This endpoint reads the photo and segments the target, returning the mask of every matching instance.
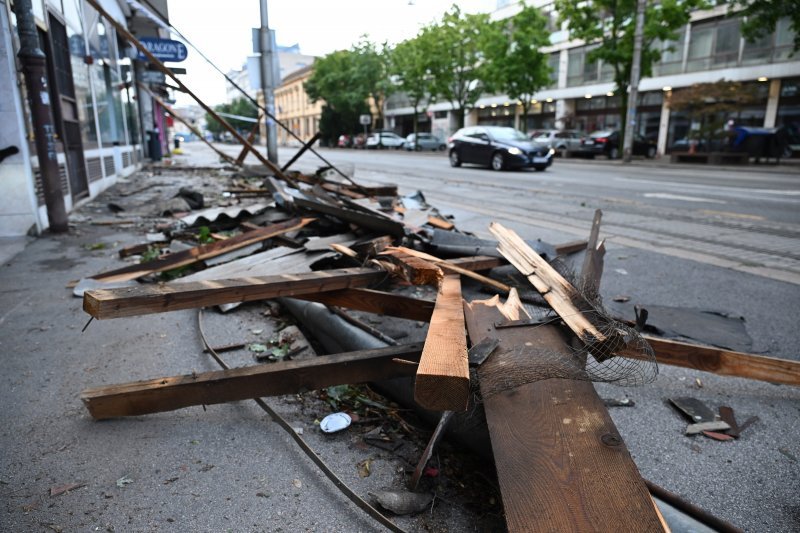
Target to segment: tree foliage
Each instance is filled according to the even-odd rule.
[[[622,101],[622,117],[621,124],[624,129],[626,123],[627,95],[633,59],[634,37],[637,0],[556,0],[555,4],[561,21],[568,21],[571,38],[581,39],[588,43],[598,45],[588,53],[586,60],[592,62],[599,60],[613,68],[613,79]],[[677,31],[687,23],[693,10],[706,6],[706,0],[662,0],[658,2],[648,1],[646,6],[640,69],[642,78],[652,76],[652,65],[660,59],[662,48],[653,45],[658,41],[663,42],[674,41],[677,37]]]
[[[733,6],[742,8],[742,11],[736,11],[732,14],[736,16],[744,15],[741,25],[742,34],[748,41],[753,42],[765,36],[774,31],[779,20],[786,17],[790,20],[790,25],[794,34],[793,48],[795,52],[800,50],[800,7],[797,0],[733,0]]]
[[[362,36],[360,41],[352,49],[356,59],[355,64],[356,71],[354,79],[363,84],[369,95],[373,100],[378,116],[375,122],[375,127],[382,128],[384,120],[383,111],[385,101],[392,91],[394,86],[391,82],[389,74],[391,58],[388,44],[384,42],[380,47],[368,40],[366,36]]]
[[[727,135],[726,127],[731,114],[737,112],[746,106],[757,102],[756,90],[750,85],[734,81],[720,80],[712,83],[701,83],[673,92],[670,98],[670,108],[675,111],[684,112],[688,115],[692,128],[687,136],[691,139],[702,141],[707,150],[711,150],[719,144]]]
[[[241,97],[229,103],[225,103],[215,106],[214,110],[219,113],[223,113],[257,119],[258,117],[258,109],[248,99]],[[207,113],[206,116],[207,130],[217,137],[227,131],[213,116]],[[249,132],[255,123],[222,116],[228,123],[239,132]]]
[[[433,94],[451,103],[457,118],[457,127],[463,127],[465,110],[473,106],[485,89],[487,80],[489,75],[485,58],[485,52],[493,27],[487,14],[462,14],[457,5],[453,5],[449,11],[444,14],[441,21],[426,27],[421,32],[429,52],[430,66]]]
[[[413,131],[415,138],[418,131],[418,115],[422,108],[431,102],[433,81],[431,73],[431,61],[429,53],[432,45],[425,40],[430,38],[431,33],[422,33],[416,37],[397,44],[391,51],[391,56],[390,72],[398,90],[406,95],[414,111],[413,124]]]
[[[547,29],[547,19],[533,6],[526,6],[512,18],[494,23],[496,29],[486,33],[486,55],[487,89],[496,92],[502,92],[508,95],[510,99],[517,100],[521,103],[523,110],[523,123],[527,125],[527,118],[533,95],[550,83],[550,69],[547,56],[539,50],[549,44],[549,33]]]

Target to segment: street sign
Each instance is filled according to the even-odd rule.
[[[143,71],[141,74],[141,79],[139,80],[143,83],[152,84],[164,84],[166,80],[165,79],[165,74],[161,72],[155,71]]]
[[[146,49],[158,59],[163,62],[182,62],[187,58],[188,52],[184,44],[174,40],[144,37],[139,39]],[[140,52],[139,58],[144,60],[148,59]]]
[[[362,114],[364,115],[360,115],[359,120],[361,125],[369,125],[371,122],[371,115],[367,114]]]

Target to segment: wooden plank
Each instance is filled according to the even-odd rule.
[[[379,259],[388,260],[398,268],[391,270],[392,273],[404,279],[414,285],[430,285],[439,286],[443,277],[443,273],[440,268],[433,263],[427,260],[422,258],[412,250],[398,247],[387,247],[378,257]]]
[[[470,262],[470,258],[465,258],[446,260],[441,259],[429,254],[415,250],[403,247],[393,247],[385,249],[384,253],[398,253],[417,258],[426,261],[443,269],[460,274],[507,293],[510,289],[510,286],[474,272],[476,266],[482,266],[483,261],[479,261]],[[488,256],[486,263],[490,262]]]
[[[587,249],[588,241],[584,239],[580,240],[576,240],[556,245],[554,247],[557,255],[567,255],[581,251]]]
[[[504,306],[496,298],[465,304],[466,323],[471,339],[497,338],[500,345],[477,371],[495,460],[508,530],[512,532],[523,531],[595,532],[620,531],[664,531],[663,527],[646,487],[612,420],[590,382],[558,379],[547,379],[513,385],[514,379],[526,372],[534,374],[541,371],[541,361],[532,356],[537,352],[562,353],[569,358],[572,352],[561,329],[553,325],[495,329],[494,322],[525,318],[512,297]],[[504,379],[511,377],[511,387]]]
[[[352,384],[414,375],[417,366],[400,363],[393,360],[418,361],[423,347],[418,343],[407,345],[345,353],[292,361],[284,361],[262,365],[173,377],[167,377],[84,390],[80,396],[92,417],[98,419],[140,415],[173,410],[195,405],[208,405],[267,396],[290,394],[342,384]]]
[[[415,381],[415,401],[423,407],[431,410],[450,411],[465,411],[468,405],[470,384],[464,317],[462,303],[460,277],[456,275],[445,275],[441,282]]]
[[[373,214],[328,204],[306,198],[295,198],[294,203],[296,206],[319,213],[330,215],[343,221],[352,223],[367,229],[382,233],[386,233],[396,237],[403,237],[406,232],[405,226],[401,223],[383,216],[378,216]]]
[[[492,223],[489,230],[498,238],[499,244],[498,249],[503,256],[521,272],[542,295],[548,303],[583,343],[590,347],[595,358],[602,361],[624,345],[621,335],[602,333],[582,312],[591,308],[578,291],[531,248],[514,232],[496,223]]]
[[[453,223],[439,217],[432,216],[428,216],[427,223],[437,228],[445,230],[452,230],[456,227]]]
[[[272,225],[232,237],[226,240],[198,246],[187,250],[171,254],[166,257],[145,263],[133,265],[95,275],[92,279],[108,281],[124,281],[136,279],[149,274],[170,270],[195,263],[213,257],[292,231],[298,230],[316,219],[310,218],[303,218]]]
[[[296,295],[295,298],[377,314],[391,316],[425,322],[429,322],[435,305],[433,301],[412,298],[396,294],[369,289],[350,288],[326,292],[320,292],[302,295]]]
[[[644,337],[653,349],[658,363],[705,371],[720,375],[739,377],[789,385],[800,386],[800,362],[796,361],[731,351],[718,348],[701,346],[649,336]]]
[[[116,289],[101,289],[84,292],[83,310],[97,319],[126,317],[218,305],[228,303],[260,300],[355,287],[363,287],[383,279],[384,273],[377,269],[354,268],[272,276],[200,281],[175,284],[158,284]]]

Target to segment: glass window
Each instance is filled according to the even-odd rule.
[[[739,22],[737,19],[726,23],[721,23],[717,28],[713,63],[715,67],[720,67],[735,66],[738,61],[740,39]]]
[[[710,65],[710,57],[713,49],[714,27],[708,27],[705,28],[698,26],[692,28],[688,53],[687,71],[707,70]]]
[[[551,82],[549,86],[552,88],[557,87],[559,79],[560,53],[556,52],[549,55],[548,60],[548,65],[550,68],[550,80]]]
[[[572,87],[583,83],[583,77],[585,54],[585,48],[578,48],[569,51],[568,56],[568,86]]]

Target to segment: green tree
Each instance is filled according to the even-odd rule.
[[[743,10],[731,12],[733,16],[744,16],[741,25],[742,34],[748,41],[753,42],[767,35],[775,30],[778,21],[782,18],[788,17],[794,36],[794,51],[800,50],[800,6],[797,0],[733,0],[733,6]]]
[[[421,33],[424,37],[430,61],[433,94],[451,103],[457,119],[457,127],[463,127],[465,111],[473,106],[485,89],[488,74],[485,58],[485,49],[489,40],[489,33],[494,30],[487,14],[463,15],[457,5],[453,5],[440,22],[424,28]]]
[[[350,50],[340,50],[327,55],[315,62],[312,74],[305,84],[306,92],[313,102],[324,100],[323,113],[320,124],[320,130],[323,140],[329,143],[333,141],[342,133],[352,133],[358,130],[358,115],[369,111],[366,102],[369,95],[369,89],[362,81],[359,75],[358,54]]]
[[[547,19],[533,6],[525,6],[518,14],[509,19],[496,22],[497,30],[488,32],[486,51],[486,69],[489,74],[488,78],[487,89],[494,92],[503,92],[512,99],[520,102],[523,112],[523,129],[527,127],[527,119],[533,96],[536,92],[550,83],[550,69],[547,56],[539,50],[549,44],[549,33],[547,29]]]
[[[405,94],[408,98],[414,111],[413,124],[413,131],[416,139],[418,131],[418,116],[422,106],[430,102],[432,89],[431,63],[429,54],[430,46],[425,40],[430,37],[430,33],[422,33],[416,37],[402,42],[395,46],[391,53],[390,73],[394,78],[397,89]]]
[[[613,77],[616,87],[615,92],[621,97],[621,121],[622,135],[627,122],[626,113],[634,43],[634,35],[637,0],[556,0],[555,4],[561,21],[568,21],[570,37],[599,45],[588,53],[586,60],[591,62],[599,60],[613,68]],[[663,42],[674,41],[677,37],[677,30],[688,22],[692,11],[707,5],[706,0],[648,0],[645,15],[640,71],[642,78],[652,75],[652,65],[660,59],[662,50],[653,44],[658,41]]]
[[[214,107],[215,112],[257,119],[258,117],[258,109],[248,100],[242,97],[235,100],[229,103],[224,103]],[[207,113],[206,116],[207,130],[217,138],[227,131],[213,116]],[[222,116],[223,119],[239,132],[249,132],[253,126],[253,122]]]
[[[372,43],[365,34],[351,50],[355,55],[355,63],[354,82],[361,84],[373,100],[377,111],[377,119],[375,123],[375,128],[382,128],[384,124],[383,108],[386,99],[391,93],[394,87],[391,82],[389,73],[390,67],[390,51],[386,42],[379,47]]]

